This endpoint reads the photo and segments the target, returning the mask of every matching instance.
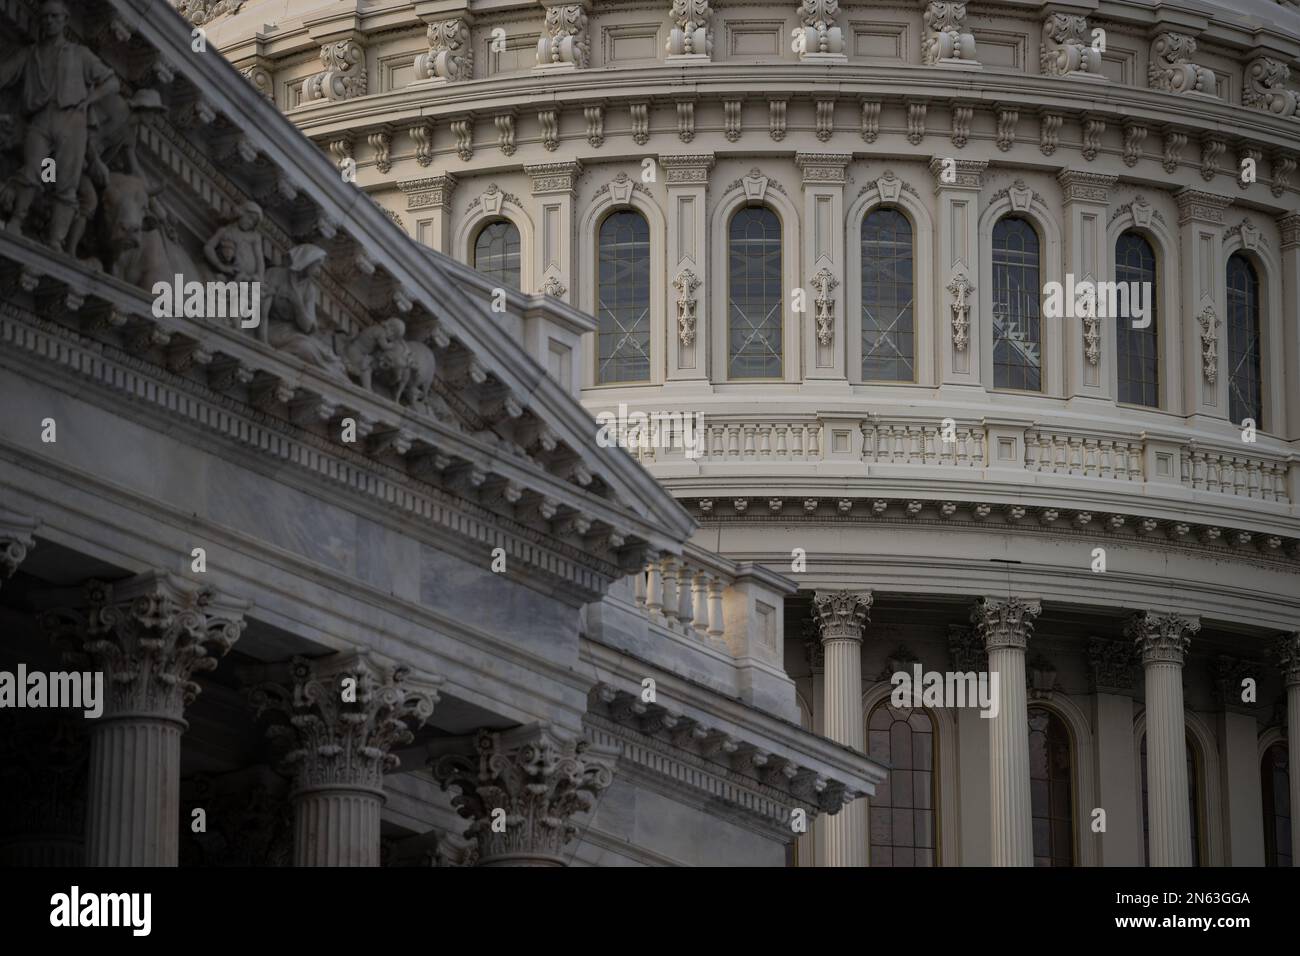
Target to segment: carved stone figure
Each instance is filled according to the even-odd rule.
[[[404,344],[405,324],[400,318],[390,318],[365,329],[345,344],[339,350],[348,373],[366,390],[372,389],[374,371],[382,359],[386,370],[394,364],[386,357],[395,350],[401,350]]]
[[[319,290],[316,283],[327,252],[313,244],[302,244],[291,248],[287,265],[275,266],[266,270],[262,291],[262,320],[257,330],[261,340],[286,353],[341,377],[346,377],[346,369],[328,343],[318,336],[319,328],[316,313]]]
[[[85,46],[68,41],[64,35],[69,13],[63,0],[45,0],[40,9],[38,42],[0,64],[0,90],[18,84],[23,124],[23,156],[21,172],[6,186],[0,208],[8,207],[7,231],[20,233],[34,201],[43,188],[43,174],[49,160],[54,162],[52,203],[46,224],[45,242],[62,252],[78,212],[79,194],[88,147],[88,111],[91,106],[118,89],[118,77]],[[13,118],[0,115],[0,140],[13,138]]]
[[[219,228],[204,246],[204,254],[208,262],[217,273],[228,280],[249,282],[262,281],[265,273],[265,261],[261,233],[259,229],[263,215],[261,207],[256,202],[248,201],[240,206],[235,219]]]

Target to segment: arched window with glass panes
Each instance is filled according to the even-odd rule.
[[[1074,817],[1073,796],[1074,778],[1073,755],[1069,731],[1063,720],[1052,710],[1039,706],[1028,709],[1031,807],[1034,860],[1035,866],[1054,867],[1068,867],[1074,864]]]
[[[994,387],[1027,391],[1042,391],[1041,246],[1038,234],[1029,220],[1016,216],[1005,216],[995,224],[992,236],[992,337]]]
[[[1266,866],[1285,867],[1293,866],[1291,833],[1293,808],[1290,799],[1290,771],[1287,744],[1279,740],[1268,747],[1261,762],[1261,788],[1263,803],[1265,846],[1265,862]]]
[[[727,337],[728,377],[734,379],[757,378],[781,378],[783,370],[783,330],[782,241],[780,220],[772,210],[764,206],[747,206],[738,210],[730,221],[728,235],[728,304]]]
[[[473,247],[473,267],[498,283],[517,289],[521,287],[521,244],[519,229],[509,220],[500,219],[491,221],[479,229]]]
[[[869,755],[890,767],[887,780],[879,785],[869,803],[870,865],[885,867],[918,867],[938,865],[937,818],[937,796],[938,738],[934,718],[923,708],[895,708],[887,698],[873,708],[867,719],[867,745]]]
[[[1119,236],[1115,250],[1115,281],[1122,289],[1131,290],[1134,284],[1144,285],[1151,292],[1141,297],[1150,309],[1144,324],[1133,313],[1133,297],[1126,292],[1130,315],[1115,316],[1118,401],[1122,403],[1155,407],[1160,405],[1158,334],[1158,301],[1156,278],[1156,257],[1152,245],[1138,232],[1128,231]]]
[[[914,254],[912,225],[906,216],[897,208],[879,207],[864,216],[861,226],[861,373],[864,381],[890,381],[911,382],[915,380]]]
[[[1190,733],[1186,739],[1186,763],[1187,771],[1191,846],[1193,867],[1202,865],[1202,849],[1203,843],[1200,826],[1201,808],[1200,765],[1199,754]],[[1140,747],[1141,787],[1144,845],[1146,865],[1150,866],[1150,823],[1148,789],[1147,735],[1143,732]]]
[[[1257,270],[1245,255],[1237,252],[1229,257],[1226,273],[1227,295],[1229,418],[1239,426],[1246,418],[1253,419],[1257,428],[1264,429],[1262,401],[1260,287]]]
[[[650,230],[646,218],[634,209],[613,211],[602,220],[598,233],[596,278],[596,315],[598,327],[597,383],[642,382],[650,380],[651,364],[650,298]]]

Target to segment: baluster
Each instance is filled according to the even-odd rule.
[[[819,460],[821,456],[820,447],[820,434],[821,426],[819,421],[808,426],[808,459],[814,461]]]
[[[1180,449],[1180,482],[1185,485],[1192,485],[1191,463],[1189,450],[1185,447]]]
[[[972,456],[971,465],[977,467],[985,467],[987,463],[985,444],[985,436],[982,428],[972,428],[968,432],[973,441],[974,449]]]
[[[1101,440],[1098,444],[1098,473],[1101,478],[1118,478],[1115,467],[1118,443],[1112,440]]]
[[[1038,442],[1039,436],[1037,432],[1027,430],[1025,438],[1025,468],[1027,471],[1036,472],[1040,470],[1039,465],[1041,458],[1041,452]]]
[[[1259,462],[1255,460],[1251,460],[1248,464],[1247,484],[1247,493],[1250,498],[1261,498],[1263,494],[1261,483],[1261,466]]]
[[[683,560],[679,565],[678,588],[679,599],[678,604],[678,616],[679,624],[684,631],[691,627],[694,617],[692,580],[696,572]]]
[[[708,636],[712,638],[721,639],[725,632],[725,626],[722,595],[722,583],[720,579],[711,575],[708,584]]]
[[[662,585],[663,592],[662,601],[662,611],[667,624],[670,628],[675,627],[680,607],[680,598],[678,593],[677,578],[678,573],[676,560],[672,558],[664,558],[661,563]]]
[[[787,435],[789,426],[785,423],[780,423],[775,426],[776,432],[776,456],[783,459],[788,458]]]
[[[652,560],[646,567],[646,593],[645,606],[648,613],[652,616],[657,617],[662,609],[662,580],[660,575],[658,563]]]
[[[636,605],[644,610],[646,603],[646,572],[643,568],[642,570],[633,575],[633,598]]]
[[[919,430],[910,425],[906,425],[906,438],[908,453],[907,460],[909,464],[917,464],[921,461]]]
[[[961,429],[956,432],[956,440],[953,444],[953,464],[957,467],[962,467],[969,464],[969,429]]]
[[[1233,462],[1233,484],[1234,494],[1241,496],[1245,496],[1249,494],[1248,479],[1249,477],[1248,472],[1249,464],[1248,460],[1234,456],[1232,460]]]
[[[708,584],[709,576],[704,572],[697,569],[692,578],[692,609],[691,626],[693,630],[700,634],[706,633],[708,628]]]

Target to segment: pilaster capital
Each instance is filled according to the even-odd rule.
[[[819,184],[843,186],[846,180],[846,168],[852,160],[852,154],[830,153],[796,152],[795,162],[802,169],[804,186]]]
[[[213,589],[166,572],[152,571],[113,584],[91,580],[78,592],[51,592],[61,604],[39,615],[40,628],[65,650],[69,662],[106,673],[107,697],[104,717],[143,716],[182,721],[185,707],[195,700],[202,689],[191,678],[197,672],[213,670],[242,634],[249,603],[220,595]]]
[[[1193,635],[1199,632],[1201,626],[1198,618],[1170,613],[1143,611],[1133,615],[1126,624],[1125,633],[1134,643],[1135,647],[1140,653],[1143,664],[1166,663],[1183,664]]]
[[[1135,685],[1135,669],[1139,661],[1133,643],[1129,641],[1103,639],[1094,637],[1088,641],[1088,653],[1091,689],[1096,693],[1127,695],[1133,692]]]
[[[982,187],[982,179],[984,172],[989,165],[988,161],[956,159],[935,156],[930,160],[929,167],[936,181],[936,192],[947,189],[978,189]],[[950,181],[944,181],[945,162],[951,162],[956,165],[950,168],[956,176]]]
[[[35,546],[34,533],[39,524],[39,520],[27,518],[5,511],[0,511],[0,583],[13,575],[26,557],[28,552]]]
[[[577,181],[582,172],[582,163],[577,160],[527,165],[523,168],[531,178],[533,195],[564,193],[571,195],[575,194]]]
[[[458,813],[471,823],[464,836],[477,840],[480,866],[505,863],[544,865],[565,865],[564,848],[579,832],[571,817],[592,808],[597,797],[613,783],[614,755],[591,749],[586,741],[563,738],[547,724],[535,724],[504,732],[478,731],[472,753],[445,752],[429,760],[433,774],[444,790],[453,785],[460,793],[451,800]],[[492,824],[503,816],[495,811],[504,811],[504,831]]]
[[[1211,668],[1218,701],[1224,711],[1245,714],[1253,714],[1255,709],[1253,702],[1247,702],[1242,700],[1243,682],[1248,678],[1256,678],[1256,682],[1262,668],[1258,662],[1241,659],[1226,655],[1219,655],[1212,663]]]
[[[1224,211],[1231,203],[1230,199],[1214,194],[1190,188],[1183,188],[1174,195],[1179,211],[1179,225],[1194,221],[1218,225],[1224,225]]]
[[[1286,250],[1300,247],[1300,214],[1291,214],[1277,220],[1281,241],[1281,249]]]
[[[835,640],[862,640],[864,628],[869,618],[869,612],[873,599],[872,593],[868,591],[860,592],[843,590],[839,591],[816,591],[813,600],[813,617],[819,629],[822,644]]]
[[[1107,205],[1119,178],[1119,176],[1067,169],[1058,173],[1057,179],[1063,191],[1063,199],[1066,205],[1075,202],[1082,202]]]
[[[250,698],[259,716],[270,710],[282,719],[268,729],[268,736],[289,745],[283,762],[294,768],[296,791],[334,786],[382,791],[383,774],[397,768],[400,759],[390,751],[396,746],[412,743],[415,731],[430,717],[438,698],[438,678],[423,677],[408,684],[410,669],[379,664],[364,652],[350,652],[312,661],[298,656],[290,662],[288,683],[268,682],[251,689]]]
[[[1034,621],[1041,612],[1041,604],[1037,601],[1014,596],[1006,598],[979,598],[972,611],[971,621],[988,651],[1006,648],[1024,649],[1032,632]]]
[[[698,153],[694,154],[682,154],[660,155],[659,162],[665,171],[665,181],[668,186],[681,185],[698,185],[707,183],[709,172],[715,164],[715,156],[711,153]]]
[[[1274,651],[1282,672],[1284,682],[1287,687],[1300,686],[1300,631],[1280,635],[1277,640]]]
[[[430,208],[443,209],[449,207],[457,184],[457,176],[448,172],[439,175],[415,180],[399,181],[397,185],[400,191],[407,196],[408,209]]]
[[[949,625],[949,653],[952,670],[963,672],[978,672],[987,670],[988,660],[987,650],[981,637],[973,627],[962,625]]]

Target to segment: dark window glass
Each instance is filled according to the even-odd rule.
[[[1153,248],[1145,238],[1134,232],[1124,232],[1116,243],[1115,282],[1126,286],[1130,283],[1147,284],[1150,290],[1149,309],[1149,325],[1145,328],[1134,328],[1136,318],[1132,316],[1132,297],[1128,296],[1130,316],[1115,316],[1117,343],[1118,392],[1120,402],[1155,407],[1159,405],[1156,273],[1156,262]]]
[[[1238,426],[1246,418],[1253,418],[1257,428],[1263,429],[1262,405],[1259,279],[1255,269],[1244,255],[1235,254],[1229,257],[1227,271],[1228,355],[1230,418]]]
[[[650,241],[648,224],[644,216],[633,210],[613,212],[602,221],[598,238],[597,296],[598,340],[597,382],[647,381],[650,377]]]
[[[1031,800],[1035,866],[1073,866],[1073,805],[1072,801],[1073,773],[1069,733],[1062,720],[1052,712],[1037,706],[1028,711]]]
[[[865,380],[914,381],[914,292],[912,228],[908,219],[897,209],[875,209],[863,219],[861,231],[862,307],[862,375]]]
[[[520,236],[518,228],[510,221],[498,220],[488,224],[481,229],[475,241],[474,256],[474,266],[477,270],[499,282],[517,289],[521,286],[520,271]]]
[[[1261,766],[1261,774],[1267,866],[1289,867],[1293,865],[1291,831],[1291,816],[1288,756],[1286,743],[1279,742],[1272,744],[1265,753]]]
[[[868,720],[868,753],[891,767],[887,781],[879,786],[870,803],[870,849],[872,866],[935,866],[937,841],[935,807],[936,741],[932,718],[922,709],[894,708],[886,699],[874,708]]]
[[[1041,293],[1040,243],[1037,233],[1027,220],[1016,217],[1004,217],[994,226],[992,241],[992,305],[994,387],[1035,391],[1041,391]]]
[[[1198,784],[1199,776],[1198,762],[1195,748],[1189,736],[1186,742],[1186,753],[1189,802],[1190,836],[1192,851],[1192,866],[1201,866],[1199,821],[1200,817],[1199,788]],[[1141,783],[1143,818],[1144,844],[1146,848],[1146,863],[1150,866],[1150,855],[1148,795],[1147,738],[1144,732],[1140,747]]]
[[[782,373],[782,322],[783,308],[781,227],[777,216],[765,207],[746,207],[738,211],[731,220],[729,234],[729,264],[728,337],[729,376],[733,378],[779,378]]]

